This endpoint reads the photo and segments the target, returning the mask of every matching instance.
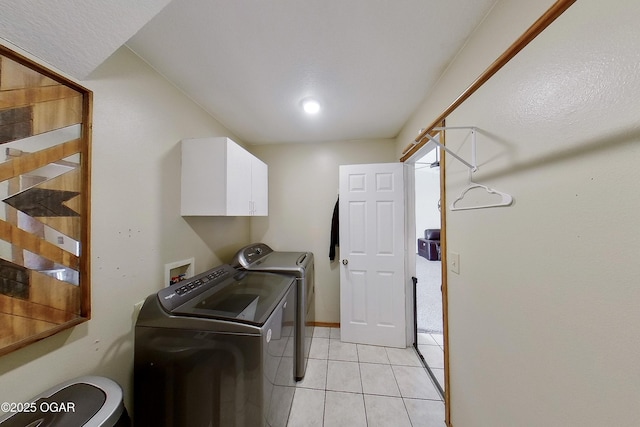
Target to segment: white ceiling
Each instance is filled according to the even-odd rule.
[[[81,80],[124,43],[245,142],[256,144],[267,143],[321,141],[395,137],[496,0],[135,0],[73,0],[13,2],[0,0],[0,36]],[[317,98],[322,106],[320,113],[311,117],[303,113],[299,102],[308,95]]]
[[[41,0],[0,0],[0,37],[6,40],[61,70],[77,79],[84,79],[107,58],[112,54],[167,4],[170,0]]]

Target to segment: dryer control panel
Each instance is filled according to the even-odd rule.
[[[172,285],[159,291],[157,294],[160,304],[169,312],[181,305],[190,299],[234,276],[239,272],[229,265],[221,265],[196,276]]]
[[[269,246],[263,243],[254,243],[243,248],[238,251],[235,255],[232,264],[238,267],[246,268],[264,258],[271,253],[274,252]]]

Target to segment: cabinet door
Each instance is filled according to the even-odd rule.
[[[219,138],[201,138],[197,139],[186,139],[181,142],[182,157],[181,162],[181,214],[187,216],[226,215],[227,205],[225,196],[227,179],[226,174],[226,142]]]
[[[252,159],[251,173],[252,177],[252,193],[251,197],[252,201],[252,215],[261,216],[268,216],[268,167],[265,163],[254,157]]]
[[[252,175],[251,171],[252,165],[252,155],[241,147],[229,140],[227,147],[227,163],[226,167],[227,173],[226,198],[227,202],[227,210],[226,215],[233,216],[246,216],[251,215],[252,205],[251,199]]]

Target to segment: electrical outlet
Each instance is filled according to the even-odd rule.
[[[449,255],[449,259],[450,269],[453,273],[460,274],[460,258],[459,254],[454,252],[450,252]]]

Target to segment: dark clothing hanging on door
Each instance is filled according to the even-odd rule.
[[[339,245],[339,198],[334,207],[331,225],[330,246],[329,253],[329,257],[332,262],[335,258],[336,251],[335,247]]]

